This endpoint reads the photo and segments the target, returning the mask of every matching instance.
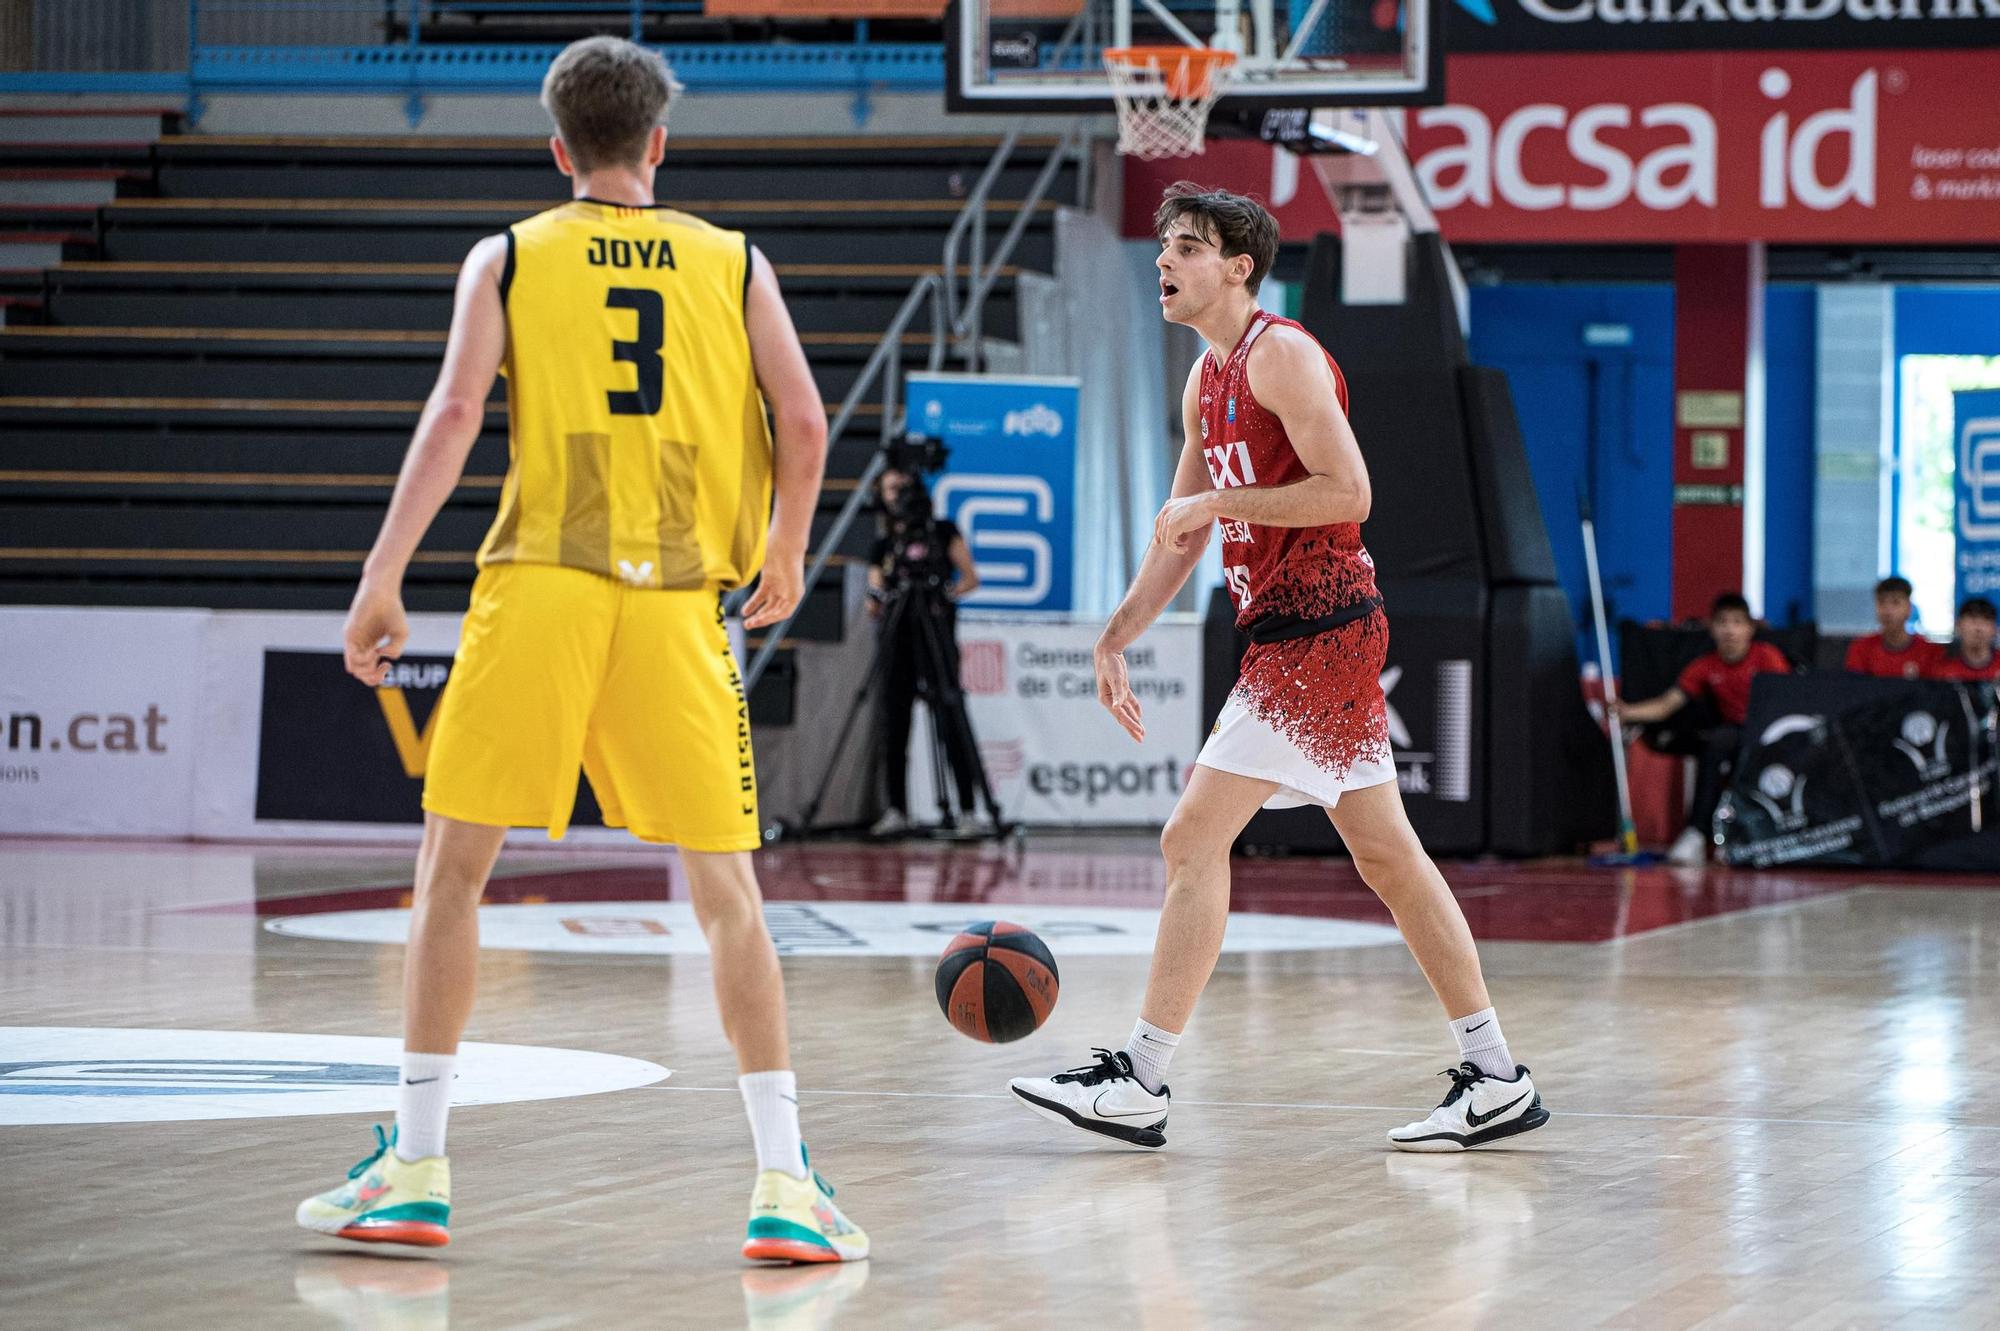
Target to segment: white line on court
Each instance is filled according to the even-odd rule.
[[[1827,1120],[1749,1116],[1652,1114],[1558,1110],[1551,1111],[1553,1117],[1567,1118],[1715,1123],[1748,1126],[1815,1126],[1861,1128],[1890,1128],[1929,1127],[1944,1131],[2000,1132],[2000,1124],[1960,1123],[1937,1119]],[[1248,1102],[1181,1100],[1183,1106],[1228,1109],[1261,1109],[1404,1114],[1419,1111],[1407,1105],[1395,1106],[1305,1102]],[[963,1093],[815,1089],[802,1087],[804,1095],[870,1098],[971,1099],[1003,1100],[1010,1098],[1005,1092]],[[739,1088],[657,1084],[633,1089],[645,1091],[740,1094]]]
[[[1804,897],[1664,924],[1637,933],[1623,934],[1600,941],[1599,946],[1625,946],[1671,935],[1682,930],[1720,923],[1750,920],[1764,915],[1794,912],[1816,905],[1849,899],[1858,894],[1876,890],[1862,884],[1845,889],[1839,889],[1818,896]]]

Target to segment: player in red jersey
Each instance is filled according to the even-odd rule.
[[[1924,676],[1940,649],[1924,638],[1910,634],[1907,625],[1912,605],[1912,585],[1899,575],[1880,580],[1874,590],[1874,603],[1879,632],[1854,639],[1844,659],[1847,672],[1874,677],[1914,679]]]
[[[1170,1099],[1164,1073],[1220,953],[1229,905],[1231,844],[1258,808],[1314,804],[1326,808],[1365,881],[1387,905],[1445,1010],[1462,1058],[1445,1101],[1429,1117],[1390,1132],[1391,1144],[1411,1151],[1459,1151],[1540,1127],[1548,1119],[1526,1069],[1513,1061],[1489,998],[1473,939],[1458,904],[1405,817],[1391,755],[1382,675],[1389,629],[1358,525],[1370,512],[1370,479],[1346,416],[1347,389],[1336,363],[1302,326],[1259,309],[1255,295],[1277,252],[1277,224],[1259,204],[1240,196],[1183,183],[1170,189],[1154,221],[1163,247],[1157,262],[1164,318],[1196,329],[1209,345],[1183,391],[1185,441],[1172,490],[1134,583],[1096,645],[1099,698],[1135,740],[1145,732],[1122,653],[1161,613],[1196,567],[1214,524],[1222,527],[1226,589],[1251,640],[1237,684],[1163,833],[1168,883],[1141,1017],[1125,1047],[1071,1072],[1012,1081],[1013,1092],[1041,1115],[1134,1145],[1162,1147]]]
[[[1995,650],[1996,626],[1996,610],[1994,602],[1982,596],[1974,596],[1964,602],[1957,612],[1954,641],[1950,648],[1935,653],[1926,669],[1926,677],[1939,680],[2000,683],[2000,653]]]
[[[1716,648],[1687,664],[1671,688],[1654,698],[1617,704],[1617,714],[1627,722],[1650,723],[1668,719],[1694,699],[1707,699],[1722,722],[1703,733],[1704,750],[1698,761],[1696,789],[1688,824],[1668,854],[1674,863],[1693,865],[1705,864],[1712,839],[1712,819],[1739,752],[1754,676],[1764,673],[1789,673],[1792,665],[1776,646],[1755,640],[1756,623],[1743,596],[1732,592],[1719,595],[1712,604],[1709,627]]]

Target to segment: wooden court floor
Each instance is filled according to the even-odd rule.
[[[1240,905],[1307,929],[1347,920],[1346,946],[1226,953],[1174,1066],[1169,1148],[1155,1155],[1101,1148],[1029,1115],[1004,1095],[1007,1076],[1065,1066],[1130,1030],[1146,959],[1091,951],[1158,896],[1146,842],[1058,840],[1016,851],[773,851],[766,878],[800,952],[785,961],[808,1142],[878,1255],[847,1269],[752,1270],[736,1256],[751,1177],[748,1139],[700,954],[671,954],[680,884],[665,856],[509,852],[491,930],[469,1040],[620,1055],[673,1070],[648,1086],[469,1106],[453,1113],[454,1243],[434,1256],[361,1251],[293,1228],[296,1200],[337,1183],[388,1111],[272,1115],[186,1032],[290,1033],[299,1063],[324,1061],[315,1037],[396,1034],[400,947],[353,938],[399,907],[410,874],[405,852],[0,842],[0,1327],[847,1328],[1742,1327],[2000,1327],[2000,888],[1975,881],[1598,871],[1575,864],[1454,867],[1514,1052],[1532,1067],[1554,1120],[1513,1149],[1446,1157],[1395,1154],[1381,1133],[1434,1104],[1452,1051],[1427,989],[1345,867],[1304,861],[1244,865]],[[1048,923],[1064,986],[1050,1026],[1017,1046],[985,1047],[956,1036],[935,1010],[927,956],[871,955],[855,902]],[[356,1055],[335,1084],[261,1103],[393,1094]],[[204,1080],[233,1117],[177,1119]],[[32,1122],[46,1108],[129,1121]]]

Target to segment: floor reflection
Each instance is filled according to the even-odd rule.
[[[294,1269],[293,1286],[298,1300],[345,1331],[443,1331],[450,1326],[450,1269],[443,1263],[428,1257],[370,1253],[326,1253],[301,1258]]]
[[[764,1266],[743,1271],[741,1279],[747,1331],[823,1331],[837,1325],[866,1326],[866,1320],[842,1315],[842,1306],[862,1290],[870,1276],[870,1264],[866,1261],[805,1266]]]

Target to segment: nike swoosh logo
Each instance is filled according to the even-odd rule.
[[[1104,1111],[1101,1107],[1101,1102],[1107,1092],[1100,1094],[1092,1106],[1092,1112],[1101,1118],[1135,1117],[1152,1115],[1159,1113],[1158,1107],[1146,1107],[1129,1111],[1116,1112],[1112,1111]]]
[[[1468,1108],[1467,1119],[1469,1125],[1476,1128],[1482,1126],[1526,1100],[1529,1093],[1525,1092],[1523,1094],[1507,1104],[1484,1114],[1477,1113]]]
[[[1492,1023],[1490,1018],[1476,1026],[1466,1028],[1463,1034],[1469,1035],[1484,1027],[1486,1025]]]
[[[384,1195],[390,1190],[390,1185],[386,1179],[378,1182],[372,1187],[365,1185],[356,1190],[357,1204],[366,1206]]]

